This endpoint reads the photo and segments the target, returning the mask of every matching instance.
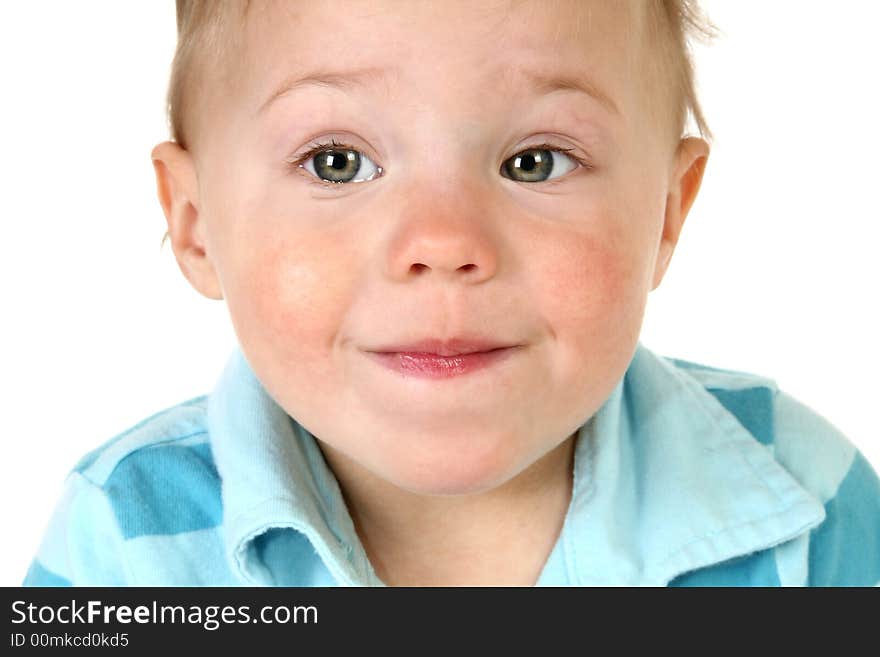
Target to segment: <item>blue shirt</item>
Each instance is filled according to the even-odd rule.
[[[639,343],[626,373],[604,404],[579,430],[575,440],[573,494],[561,532],[540,575],[537,585],[759,586],[876,585],[880,582],[880,480],[862,454],[830,423],[762,377],[659,356]],[[279,585],[286,586],[381,585],[359,540],[335,478],[312,436],[269,397],[240,351],[236,349],[213,391],[154,414],[83,457],[71,472],[24,585]]]

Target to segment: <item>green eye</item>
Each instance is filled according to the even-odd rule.
[[[586,163],[575,156],[566,154],[575,149],[565,149],[556,147],[549,144],[542,144],[523,151],[508,159],[502,166],[502,172],[506,177],[521,182],[542,182],[554,180],[581,166],[587,167]],[[564,169],[551,177],[555,169]],[[566,169],[566,159],[570,163]]]
[[[361,163],[361,158],[358,152],[353,150],[343,151],[331,150],[322,152],[313,158],[313,162],[316,173],[319,177],[330,182],[349,182],[359,171]]]
[[[291,164],[302,167],[318,179],[318,183],[333,184],[355,182],[370,180],[382,173],[382,169],[350,145],[334,142],[314,144],[306,153]],[[369,163],[373,170],[369,175],[361,180],[354,180],[361,169],[362,163]]]
[[[384,170],[362,154],[353,146],[333,140],[328,143],[313,143],[307,152],[290,162],[291,167],[304,168],[314,178],[313,182],[320,185],[337,187],[344,183],[363,182],[371,180],[383,174]],[[503,176],[516,181],[529,183],[551,182],[580,167],[589,169],[593,168],[577,156],[568,154],[573,148],[562,148],[549,144],[541,144],[520,152],[503,163],[501,170]],[[360,172],[362,168],[367,169],[366,176]]]

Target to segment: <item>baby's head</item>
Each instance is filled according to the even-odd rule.
[[[333,470],[421,494],[460,494],[491,490],[555,454],[607,398],[625,372],[637,345],[648,293],[660,284],[701,180],[709,149],[705,139],[682,136],[689,111],[704,138],[708,133],[694,93],[686,36],[708,28],[686,0],[502,1],[178,2],[179,44],[169,94],[173,138],[153,150],[159,193],[176,259],[189,282],[206,298],[225,299],[243,353],[271,397],[316,437]],[[405,369],[424,360],[393,354],[431,338],[461,351],[459,340],[511,347],[487,367],[437,379]],[[473,356],[446,361],[454,368],[475,360]]]

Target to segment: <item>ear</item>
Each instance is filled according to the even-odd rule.
[[[690,137],[681,140],[675,157],[676,161],[667,198],[663,229],[651,289],[656,289],[665,275],[687,215],[698,193],[710,150],[707,142],[700,138]]]
[[[218,300],[223,298],[220,282],[213,265],[207,256],[204,237],[206,228],[204,217],[199,214],[198,182],[194,161],[190,154],[176,142],[166,141],[155,146],[151,154],[156,177],[158,197],[166,218],[172,248],[181,271],[193,287],[205,297]]]

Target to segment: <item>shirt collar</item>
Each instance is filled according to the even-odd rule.
[[[778,545],[818,525],[825,517],[824,505],[804,489],[707,389],[689,374],[639,344],[624,377],[598,412],[581,428],[575,454],[575,476],[572,499],[557,549],[565,553],[563,572],[566,585],[665,585],[679,574]],[[542,574],[541,584],[561,584],[559,570]]]
[[[822,503],[805,491],[700,383],[639,343],[626,374],[603,405],[577,432],[575,448],[573,494],[561,535],[537,583],[553,585],[663,585],[678,574],[782,543],[818,524],[825,517]],[[360,543],[337,482],[311,434],[283,411],[260,384],[239,348],[235,349],[209,399],[207,419],[213,454],[222,483],[224,538],[228,560],[247,584],[270,584],[275,580],[255,548],[253,539],[270,529],[289,528],[304,533],[331,574],[343,585],[381,585]]]
[[[228,561],[246,583],[254,585],[270,584],[275,580],[255,550],[254,538],[271,529],[290,528],[305,534],[333,576],[343,584],[380,584],[362,548],[335,477],[326,464],[313,436],[293,419],[270,397],[256,377],[240,349],[236,347],[209,399],[207,420],[213,456],[221,479],[221,491],[224,514],[223,532]]]

